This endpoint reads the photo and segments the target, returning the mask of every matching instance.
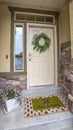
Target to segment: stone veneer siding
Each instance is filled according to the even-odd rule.
[[[67,93],[68,97],[68,105],[69,109],[73,114],[73,59],[71,59],[69,70],[68,75],[66,77],[66,85],[65,89]]]
[[[62,44],[61,47],[61,55],[60,59],[62,59],[58,62],[60,63],[59,70],[59,85],[63,87],[65,89],[67,98],[68,98],[68,106],[69,110],[73,113],[73,57],[71,60],[71,46],[69,41],[68,43]]]
[[[70,42],[66,42],[68,43],[61,44],[61,59],[60,57],[61,60],[59,62],[59,70],[58,79],[59,83],[58,81],[59,85],[60,86],[66,87],[64,86],[66,86],[65,81],[65,79],[68,74],[69,68],[71,57],[71,46]]]

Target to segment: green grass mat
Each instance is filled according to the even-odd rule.
[[[34,112],[35,111],[48,109],[48,110],[52,108],[57,108],[64,107],[64,105],[57,96],[54,96],[50,97],[41,97],[33,99],[32,100],[32,104]]]

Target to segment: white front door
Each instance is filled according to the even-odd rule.
[[[55,84],[55,34],[54,27],[52,26],[37,24],[27,24],[27,85],[30,86],[35,86],[44,85]],[[33,49],[32,40],[33,40],[33,36],[37,33],[41,33],[42,32],[48,35],[48,36],[51,40],[51,44],[49,48],[50,49],[48,49],[44,52],[41,53]]]

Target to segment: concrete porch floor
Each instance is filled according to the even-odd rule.
[[[64,91],[61,87],[49,86],[44,86],[42,87],[32,87],[28,90],[26,90],[22,91],[22,104],[21,108],[15,110],[6,114],[3,111],[2,106],[0,106],[0,130],[73,130],[73,114],[69,111],[59,113],[43,116],[39,116],[31,118],[24,118],[24,98],[27,97],[45,96],[47,96],[51,94],[65,93],[64,92]]]

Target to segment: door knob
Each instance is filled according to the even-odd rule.
[[[30,61],[31,61],[30,57],[29,60]]]

